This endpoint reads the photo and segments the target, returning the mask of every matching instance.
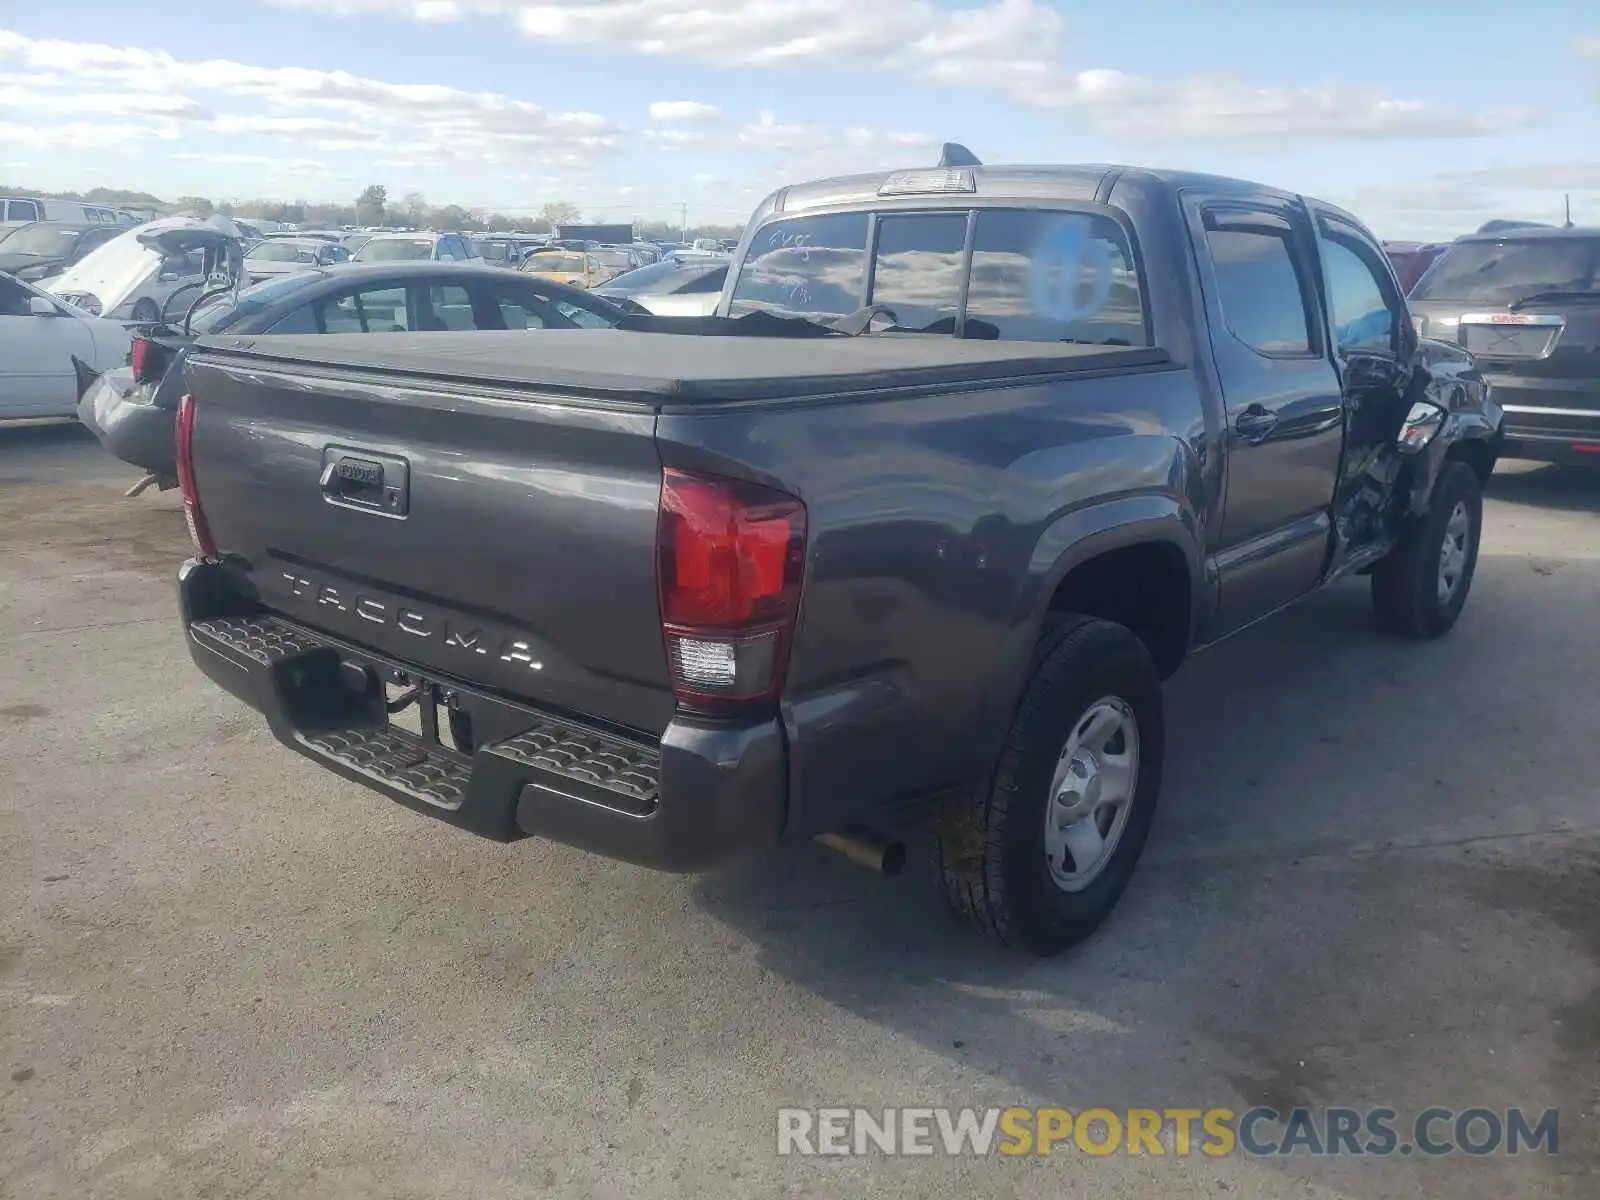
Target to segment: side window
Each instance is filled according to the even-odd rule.
[[[594,311],[563,300],[556,302],[554,306],[559,313],[583,328],[609,328],[614,324],[611,320]]]
[[[1312,355],[1315,343],[1306,304],[1307,293],[1293,247],[1292,232],[1288,224],[1275,217],[1209,213],[1205,217],[1206,243],[1216,276],[1219,305],[1228,330],[1235,338],[1258,353],[1270,357],[1302,357]]]
[[[374,288],[363,292],[350,293],[318,303],[322,328],[327,333],[409,332],[409,326],[405,287]]]
[[[547,302],[524,289],[503,286],[493,288],[492,296],[504,328],[518,330],[541,329],[548,326],[544,315],[551,310]]]
[[[40,216],[37,203],[26,200],[10,200],[5,205],[7,221],[32,221],[39,220]]]
[[[293,310],[282,317],[265,332],[275,334],[314,334],[319,332],[312,304],[307,304]]]
[[[174,258],[169,258],[163,262],[158,276],[165,281],[191,278],[200,274],[203,269],[203,251],[196,249]]]
[[[867,219],[863,212],[782,219],[769,224],[755,232],[734,289],[730,312],[733,317],[757,310],[788,316],[842,316],[858,310],[864,301]]]
[[[1325,228],[1321,242],[1335,343],[1340,350],[1393,355],[1397,353],[1397,337],[1401,315],[1398,303],[1388,299],[1392,289],[1386,285],[1386,272],[1382,278],[1356,240]]]
[[[726,279],[727,269],[721,268],[703,274],[685,286],[679,289],[679,294],[708,293],[713,293],[721,291]]]
[[[79,240],[74,250],[74,259],[80,259],[118,235],[122,232],[117,229],[100,229],[87,231]]]
[[[1149,344],[1140,279],[1124,228],[1108,216],[1090,213],[993,208],[979,212],[973,247],[965,333],[968,338],[1071,342],[1109,345],[1142,346]]]
[[[960,296],[967,215],[963,212],[951,214],[926,214],[882,217],[879,224],[870,303],[886,305],[893,311],[898,327],[924,332],[953,333]]]
[[[29,312],[29,301],[32,294],[20,283],[0,274],[0,316],[27,316]]]
[[[476,328],[470,295],[465,288],[457,285],[434,285],[427,290],[429,312],[419,316],[419,329],[441,331],[462,331]]]

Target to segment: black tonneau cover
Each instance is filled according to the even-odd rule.
[[[1022,377],[1162,365],[1171,360],[1159,349],[878,334],[854,338],[712,337],[606,329],[246,336],[222,334],[199,339],[197,352],[221,351],[277,364],[323,366],[498,387],[527,388],[657,402],[781,399],[912,386],[932,387],[999,382]]]

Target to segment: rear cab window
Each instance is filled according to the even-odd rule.
[[[868,216],[862,212],[799,217],[776,221],[759,231],[741,268],[732,297],[730,315],[737,316],[759,310],[782,316],[845,316],[857,310],[865,304]]]
[[[869,305],[883,305],[893,313],[895,330],[976,338],[1148,347],[1150,339],[1140,276],[1128,234],[1118,220],[1098,211],[995,207],[927,212],[836,213],[774,220],[756,234],[735,283],[728,313],[735,317],[759,310],[782,316],[828,320],[847,315]]]

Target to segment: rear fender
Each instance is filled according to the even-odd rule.
[[[1012,634],[998,653],[991,702],[996,713],[1013,714],[1032,667],[1034,654],[1058,587],[1074,569],[1110,551],[1150,544],[1170,544],[1182,552],[1189,573],[1189,640],[1216,602],[1214,584],[1206,579],[1201,549],[1203,538],[1194,510],[1172,494],[1136,493],[1090,503],[1061,514],[1044,529],[1035,545],[1029,565],[1030,585],[1022,597],[1011,623]]]

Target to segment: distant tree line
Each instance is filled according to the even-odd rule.
[[[581,207],[568,201],[545,203],[537,214],[515,215],[454,205],[432,206],[420,192],[408,192],[398,201],[391,201],[386,186],[377,184],[367,186],[351,204],[296,201],[254,200],[232,203],[188,194],[170,202],[146,192],[100,187],[81,192],[67,191],[52,192],[0,186],[0,194],[52,198],[154,211],[168,215],[189,211],[203,217],[216,213],[226,216],[325,227],[382,225],[473,232],[549,232],[554,225],[582,220]],[[686,233],[681,226],[670,222],[633,219],[636,235],[651,241],[677,241]],[[687,237],[733,238],[739,236],[739,225],[690,225]]]

